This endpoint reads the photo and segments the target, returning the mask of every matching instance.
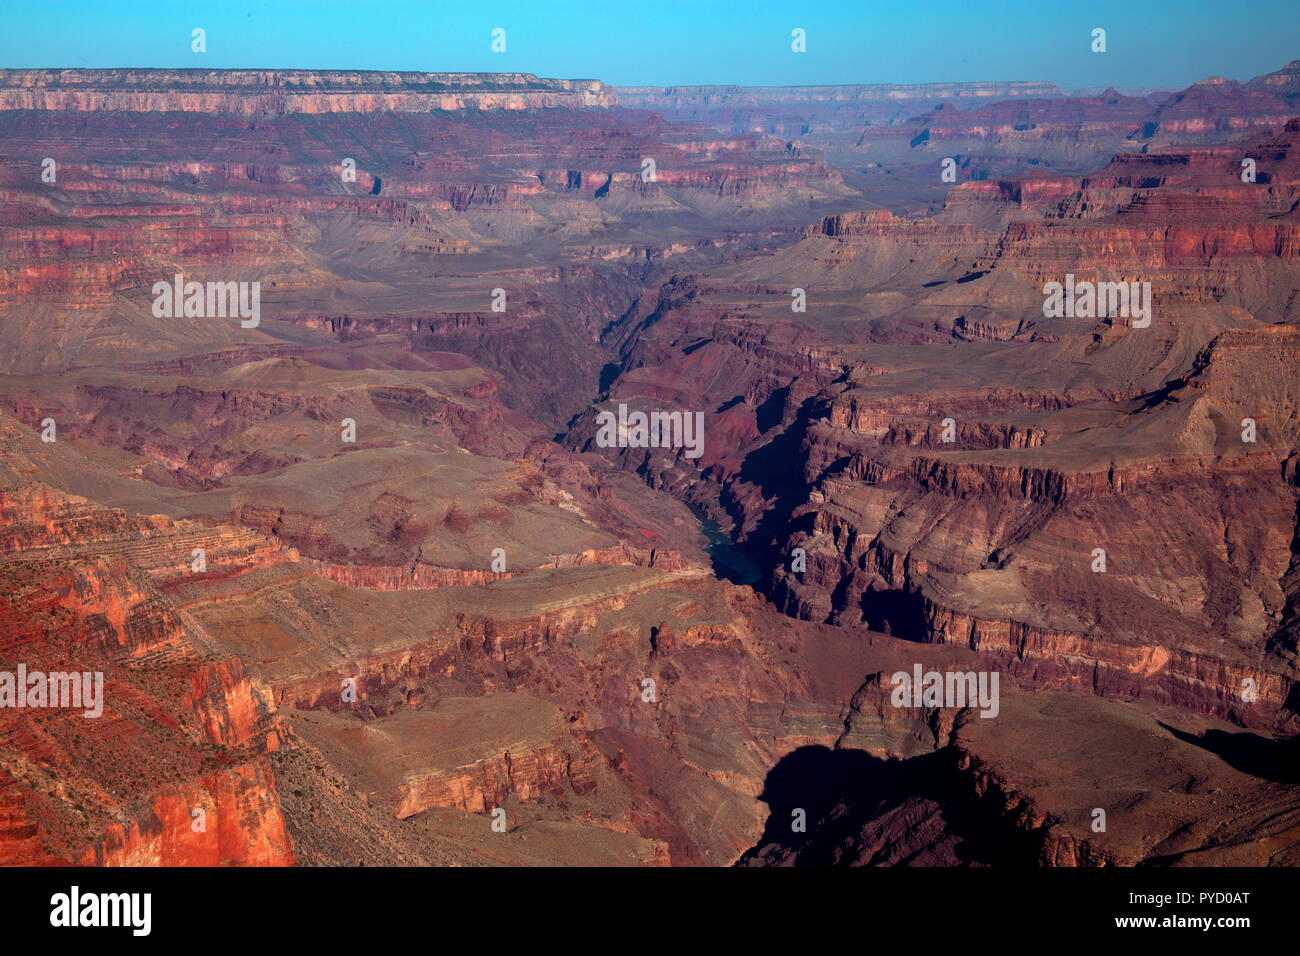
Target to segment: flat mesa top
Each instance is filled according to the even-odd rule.
[[[116,69],[0,69],[0,89],[58,89],[169,90],[222,88],[261,94],[270,90],[324,92],[391,91],[422,92],[454,91],[469,88],[482,91],[539,91],[554,90],[600,92],[606,87],[599,80],[541,78],[529,73],[438,73],[379,71],[278,69],[254,70],[121,68]]]

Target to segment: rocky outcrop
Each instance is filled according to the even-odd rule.
[[[278,744],[264,692],[233,658],[214,660],[197,648],[208,645],[200,630],[149,583],[148,571],[133,560],[133,549],[111,544],[140,538],[149,526],[42,487],[7,490],[6,527],[24,549],[8,551],[0,569],[5,585],[2,661],[9,672],[18,665],[38,674],[70,670],[94,677],[103,695],[78,707],[0,711],[0,732],[7,743],[1,760],[6,779],[7,863],[71,862],[94,865],[274,865],[294,862],[292,841],[285,831],[266,754]],[[14,535],[17,500],[34,506],[20,512],[29,522],[22,537]],[[229,560],[257,561],[255,553],[244,551]],[[107,557],[94,553],[100,540],[108,544]],[[84,740],[97,742],[89,755]],[[34,534],[32,516],[44,534]]]

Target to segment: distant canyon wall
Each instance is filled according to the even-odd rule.
[[[191,112],[255,115],[270,113],[315,114],[357,112],[421,112],[431,110],[519,110],[539,108],[611,107],[618,104],[612,89],[596,80],[541,79],[530,74],[412,73],[353,71],[123,70],[0,70],[0,110]]]

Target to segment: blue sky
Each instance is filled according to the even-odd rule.
[[[1210,74],[1245,80],[1300,57],[1300,0],[1249,0],[1245,2],[1106,0],[992,0],[813,2],[762,0],[650,0],[493,2],[489,0],[390,2],[379,0],[258,0],[254,2],[32,0],[7,4],[0,33],[0,67],[151,67],[361,69],[530,72],[545,76],[600,79],[618,85],[726,84],[771,85],[943,82],[978,80],[1052,80],[1064,87],[1145,86],[1181,87]],[[1090,52],[1092,28],[1107,29],[1107,53]],[[791,53],[791,29],[806,30],[807,53]],[[193,27],[207,30],[207,53],[190,50]],[[506,52],[490,52],[491,30],[506,29]]]

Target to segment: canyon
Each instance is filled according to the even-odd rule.
[[[631,87],[521,75],[247,70],[0,70],[0,668],[103,673],[104,714],[0,708],[0,862],[9,865],[924,865],[1295,865],[1300,863],[1300,299],[1300,60],[1245,84],[1211,79],[1184,90],[1063,90],[1041,82],[839,87]],[[1046,316],[1045,287],[1073,276],[1150,288],[1150,318]],[[258,320],[155,311],[153,289],[175,278],[259,290]],[[995,673],[996,706],[895,703],[891,674]],[[611,421],[671,421],[702,421],[690,441],[639,441]]]

